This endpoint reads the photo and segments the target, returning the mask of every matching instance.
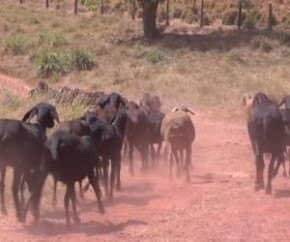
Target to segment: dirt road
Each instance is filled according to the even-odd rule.
[[[214,121],[207,115],[193,117],[197,131],[197,137],[193,150],[194,169],[192,173],[192,181],[189,185],[182,179],[168,180],[168,167],[165,161],[161,161],[158,169],[148,174],[142,174],[137,170],[135,178],[128,175],[126,162],[124,163],[122,173],[123,191],[117,194],[114,203],[109,203],[105,199],[106,215],[99,215],[91,191],[85,194],[86,198],[81,204],[79,208],[82,224],[67,231],[64,222],[63,197],[60,197],[57,209],[53,210],[50,205],[51,193],[47,188],[42,203],[42,219],[39,225],[35,226],[30,223],[30,218],[26,226],[15,222],[13,206],[10,202],[9,217],[0,216],[0,225],[1,241],[289,241],[290,211],[290,185],[289,178],[285,178],[280,175],[273,182],[273,195],[267,195],[262,191],[258,193],[254,192],[254,163],[247,136],[243,125],[231,124],[225,121]],[[136,166],[140,166],[140,162],[136,162]]]
[[[168,180],[168,166],[165,160],[161,160],[158,168],[147,174],[142,174],[137,168],[135,177],[131,177],[128,173],[127,162],[123,163],[122,177],[123,187],[122,192],[116,194],[114,202],[108,202],[105,198],[106,215],[100,215],[97,211],[96,203],[90,190],[85,195],[86,199],[82,201],[79,210],[82,224],[78,226],[73,226],[69,231],[65,226],[63,203],[63,196],[59,196],[58,206],[55,210],[50,207],[52,191],[46,183],[41,206],[41,220],[39,225],[33,225],[30,217],[25,225],[18,223],[15,218],[12,200],[7,201],[9,206],[9,216],[0,216],[0,241],[79,241],[204,241],[289,241],[290,233],[289,227],[290,223],[290,186],[289,177],[285,178],[280,175],[273,182],[273,195],[267,195],[262,191],[258,193],[254,192],[254,166],[253,157],[243,122],[234,124],[226,120],[215,120],[211,114],[195,115],[194,120],[197,132],[197,137],[193,147],[193,161],[192,180],[190,184],[186,183],[184,179]],[[10,81],[8,77],[0,76],[1,87],[17,87],[17,80]],[[10,185],[7,181],[6,193],[11,194]],[[17,92],[26,93],[24,84]],[[136,167],[140,167],[140,161],[136,160]]]
[[[25,97],[27,94],[31,89],[23,80],[15,78],[12,78],[8,76],[1,73],[0,74],[0,92],[11,92],[12,94],[20,96]]]

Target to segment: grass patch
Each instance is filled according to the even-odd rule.
[[[66,44],[67,44],[68,41],[67,40],[61,32],[55,31],[43,31],[45,32],[41,32],[38,37],[38,44],[43,45],[45,45],[50,49],[62,46]]]
[[[53,75],[63,75],[68,73],[70,69],[70,59],[68,55],[63,53],[53,52],[42,52],[37,58],[37,74],[41,77],[49,77]]]
[[[86,70],[90,70],[95,66],[97,65],[97,62],[93,60],[92,54],[88,51],[89,50],[78,48],[72,52],[71,57],[72,66],[77,70],[80,71]]]
[[[12,35],[5,39],[4,44],[4,52],[9,54],[16,55],[22,55],[26,53],[27,49],[27,42],[25,38],[23,36],[19,35]]]
[[[73,119],[74,118],[79,117],[85,113],[88,109],[88,107],[80,101],[76,99],[74,99],[72,103],[66,107],[66,112],[65,110],[66,115],[65,115],[67,120]]]
[[[145,59],[148,63],[153,64],[153,65],[163,61],[165,59],[165,55],[164,52],[163,52],[159,50],[152,50],[148,51],[145,55]]]

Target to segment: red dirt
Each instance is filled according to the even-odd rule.
[[[0,73],[0,91],[3,92],[11,92],[12,94],[21,96],[25,97],[27,94],[31,89],[23,80],[15,78],[7,77],[9,76]]]
[[[186,183],[184,178],[168,180],[168,166],[165,161],[161,161],[158,168],[148,174],[142,174],[139,170],[140,162],[136,162],[136,177],[131,177],[128,173],[127,163],[123,162],[122,179],[123,191],[116,194],[114,202],[110,203],[105,199],[106,215],[99,215],[91,191],[85,194],[86,200],[82,201],[78,210],[82,222],[80,226],[74,225],[69,231],[64,225],[63,197],[59,196],[57,211],[52,210],[49,204],[51,199],[51,191],[46,189],[48,194],[43,198],[41,207],[42,217],[39,225],[33,225],[30,218],[26,225],[18,223],[15,218],[12,203],[9,204],[9,216],[0,216],[0,227],[1,241],[164,241],[289,241],[290,231],[289,205],[290,189],[289,178],[285,178],[280,175],[273,181],[273,195],[267,195],[262,191],[254,193],[254,162],[244,125],[232,123],[224,120],[216,120],[207,114],[193,117],[197,132],[197,137],[193,146],[193,153],[192,158],[194,166],[191,184]],[[7,193],[12,193],[7,188]]]

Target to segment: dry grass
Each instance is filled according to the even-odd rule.
[[[32,0],[23,5],[0,0],[0,4],[4,6],[0,12],[0,45],[1,55],[0,60],[1,72],[18,77],[33,83],[38,80],[35,62],[36,56],[43,50],[70,52],[81,46],[90,52],[99,65],[90,71],[77,72],[73,71],[62,77],[52,77],[48,80],[51,85],[64,85],[108,92],[113,90],[120,92],[133,99],[137,99],[143,91],[156,92],[165,102],[165,108],[169,108],[177,103],[183,103],[191,106],[196,109],[204,109],[210,107],[222,108],[226,112],[240,109],[240,97],[243,92],[262,90],[278,98],[290,90],[287,80],[290,76],[289,61],[288,35],[284,33],[248,32],[217,31],[211,27],[206,28],[202,31],[187,26],[183,29],[182,25],[172,23],[170,28],[166,30],[163,38],[151,43],[142,40],[142,27],[140,21],[133,22],[130,18],[113,14],[106,14],[102,16],[98,13],[89,13],[83,9],[78,16],[74,16],[71,11],[66,11],[71,6],[65,1],[54,1],[50,11],[46,10],[42,4]],[[26,50],[21,56],[14,56],[5,52],[5,41],[16,34],[26,40]],[[224,1],[214,3],[208,1],[208,6],[217,9],[224,7],[231,8],[231,3]],[[186,34],[180,34],[182,29]]]

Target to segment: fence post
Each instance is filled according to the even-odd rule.
[[[101,14],[105,13],[104,12],[104,0],[101,0]]]
[[[74,3],[74,14],[77,15],[78,11],[78,0],[75,0]]]
[[[20,0],[20,4],[24,3],[23,2],[23,0]]]
[[[46,0],[46,7],[48,10],[49,6],[49,0]]]
[[[204,11],[203,13],[204,4],[204,0],[201,0],[201,7],[200,22],[200,26],[202,29],[203,25],[203,19]]]
[[[132,3],[132,19],[135,20],[136,12],[136,0],[133,0]]]
[[[196,0],[193,0],[193,9],[197,8],[196,7]]]
[[[242,1],[240,0],[239,2],[238,17],[238,24],[237,22],[238,26],[239,31],[241,29],[242,21]]]
[[[169,23],[169,1],[171,0],[167,0],[166,11],[166,24],[168,27]]]
[[[268,29],[271,30],[272,28],[272,5],[270,2],[269,6],[269,10],[268,25]]]

